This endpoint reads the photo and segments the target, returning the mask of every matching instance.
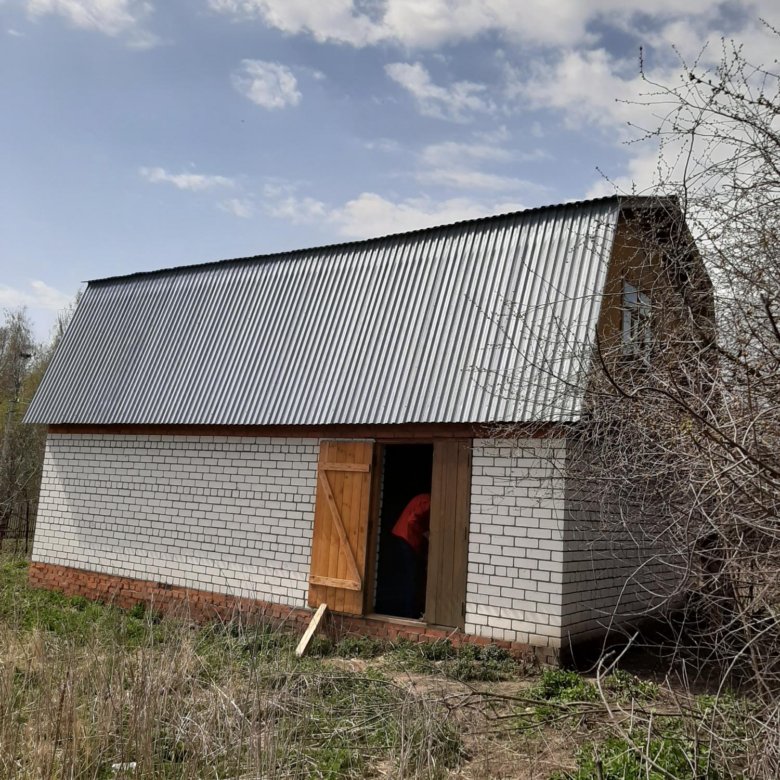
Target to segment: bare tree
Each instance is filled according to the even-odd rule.
[[[75,309],[75,304],[58,316],[51,343],[47,345],[36,344],[28,314],[23,310],[7,311],[0,326],[0,545],[10,543],[13,550],[29,552],[34,527],[45,445],[46,427],[23,425],[22,419],[54,351]]]
[[[715,707],[709,723],[707,761],[717,760],[736,776],[780,778],[780,76],[777,71],[751,64],[740,46],[724,43],[721,62],[712,69],[684,65],[680,84],[668,86],[645,79],[647,104],[664,111],[658,127],[646,133],[645,140],[661,142],[664,194],[676,194],[686,220],[637,217],[634,228],[644,239],[627,245],[652,244],[663,262],[651,263],[637,251],[635,262],[647,295],[636,302],[639,332],[627,354],[625,333],[599,332],[587,393],[589,421],[578,430],[570,465],[571,505],[578,528],[573,539],[620,560],[633,560],[636,568],[626,592],[644,592],[629,605],[639,617],[639,604],[671,616],[672,650],[686,668],[713,673],[720,690],[733,686],[749,691],[753,705],[742,715],[739,751],[723,729],[723,711]],[[694,240],[715,284],[711,288],[693,271]]]

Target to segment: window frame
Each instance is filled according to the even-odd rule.
[[[623,278],[621,301],[622,316],[621,331],[622,353],[627,356],[642,357],[647,358],[652,350],[653,339],[652,324],[652,304],[650,296],[642,291],[640,287]]]

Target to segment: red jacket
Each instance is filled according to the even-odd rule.
[[[421,553],[427,541],[427,537],[430,521],[430,494],[419,494],[409,501],[394,526],[391,533],[407,542],[417,554]]]

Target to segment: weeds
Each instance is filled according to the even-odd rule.
[[[577,757],[577,769],[572,773],[554,773],[553,780],[592,780],[597,777],[603,780],[683,780],[718,780],[719,775],[711,765],[707,749],[675,734],[668,734],[647,739],[645,734],[637,733],[635,742],[617,737],[610,737],[598,745],[590,744],[579,750]]]
[[[388,653],[388,660],[391,665],[408,671],[426,674],[437,673],[454,680],[465,682],[490,682],[510,679],[518,674],[518,665],[505,649],[492,645],[482,646],[466,644],[456,648],[448,639],[436,642],[415,644],[407,641],[401,641],[391,646]]]
[[[531,696],[542,701],[559,703],[588,702],[596,701],[598,697],[598,692],[594,685],[582,678],[577,672],[560,669],[547,669],[542,672],[539,682],[531,689]]]
[[[707,737],[717,732],[721,746],[728,742],[736,766],[744,762],[750,717],[745,700],[732,696],[690,698],[673,718],[656,709],[665,702],[657,685],[619,671],[601,679],[601,689],[574,672],[548,668],[521,690],[482,689],[452,682],[516,680],[528,671],[497,646],[455,646],[448,640],[425,644],[403,641],[390,644],[367,638],[314,638],[308,658],[295,658],[296,637],[268,626],[260,615],[199,627],[140,606],[125,610],[26,587],[24,563],[0,559],[0,777],[88,780],[172,778],[360,778],[380,775],[431,780],[462,771],[466,758],[479,750],[492,753],[499,739],[530,755],[550,738],[564,745],[573,769],[557,778],[617,780],[718,780]],[[608,720],[601,693],[620,711],[631,713],[623,733]],[[408,684],[408,672],[437,676],[436,688]],[[561,762],[546,764],[544,778]],[[361,663],[337,663],[341,659],[361,659]],[[476,749],[475,733],[484,744]]]
[[[284,764],[273,768],[278,771],[296,766],[301,776],[310,776],[315,768],[324,777],[365,777],[373,759],[389,756],[401,772],[414,776],[425,770],[434,774],[458,764],[462,749],[458,734],[447,719],[436,718],[433,710],[421,700],[411,702],[407,692],[376,671],[357,675],[338,672],[299,675],[290,682],[289,694],[283,704],[267,715],[276,718],[277,734],[287,743],[287,748],[279,757]]]
[[[337,656],[350,659],[355,658],[369,659],[374,658],[382,654],[386,650],[385,646],[381,641],[367,637],[346,637],[337,643],[333,652]]]
[[[163,619],[140,606],[127,611],[26,587],[24,565],[2,560],[0,599],[0,776],[11,778],[216,778],[223,777],[304,778],[356,778],[368,776],[381,764],[395,775],[413,778],[437,778],[462,760],[462,738],[454,721],[443,716],[439,703],[422,698],[373,669],[359,674],[294,656],[295,638],[256,621],[195,627],[185,620]],[[367,646],[343,645],[342,652],[367,653]]]
[[[642,701],[652,701],[659,697],[659,687],[651,681],[643,680],[624,670],[617,669],[604,678],[604,689],[614,696],[619,702]]]

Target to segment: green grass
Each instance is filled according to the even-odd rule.
[[[433,703],[400,685],[378,669],[353,672],[336,667],[317,657],[297,659],[293,652],[298,638],[263,624],[216,623],[198,628],[186,621],[160,617],[140,606],[127,610],[27,587],[25,562],[3,558],[0,567],[0,776],[31,777],[107,778],[120,776],[111,767],[116,764],[135,765],[124,776],[136,778],[208,778],[248,776],[299,778],[363,778],[380,765],[408,778],[438,778],[463,760],[462,738],[457,724]],[[371,643],[348,641],[335,647],[345,657],[372,657],[379,649]]]
[[[29,588],[26,581],[27,573],[27,562],[16,558],[0,557],[0,624],[11,626],[22,634],[37,630],[46,631],[80,646],[101,638],[124,647],[137,647],[153,638],[162,640],[166,627],[159,625],[160,621],[140,608],[127,611],[94,602],[79,596],[67,597],[58,592]]]
[[[604,678],[604,689],[612,695],[617,701],[624,702],[636,701],[641,702],[653,701],[659,697],[659,689],[657,684],[651,681],[642,679],[624,670],[617,669]]]
[[[648,738],[642,733],[636,733],[631,741],[618,737],[609,737],[600,744],[588,744],[577,753],[577,769],[572,773],[555,773],[555,780],[669,780],[717,780],[720,776],[711,763],[709,752],[706,747],[698,746],[691,740],[681,736],[670,729],[667,733]]]
[[[387,652],[387,663],[396,669],[423,674],[438,674],[451,679],[463,682],[492,682],[508,680],[524,675],[528,670],[514,660],[506,650],[494,645],[482,646],[467,644],[455,647],[448,639],[430,643],[415,643],[407,641],[400,641],[389,646]]]
[[[199,626],[155,613],[140,605],[127,610],[26,586],[26,562],[0,556],[0,777],[100,780],[111,778],[357,778],[380,776],[435,779],[461,772],[475,752],[491,753],[501,741],[532,752],[552,738],[565,746],[556,780],[662,780],[717,780],[724,760],[740,766],[751,738],[749,703],[733,695],[691,698],[686,710],[672,718],[664,714],[664,695],[657,684],[620,670],[600,680],[609,705],[631,713],[631,731],[620,733],[610,726],[598,687],[578,673],[555,668],[534,673],[496,646],[454,646],[450,641],[385,643],[365,637],[315,637],[308,658],[294,657],[298,636],[274,629],[260,618]],[[460,714],[444,706],[448,693],[464,691],[455,680],[487,693],[468,694],[476,708]],[[431,686],[410,687],[409,674],[435,676],[445,694],[431,694]],[[706,745],[710,731],[722,736],[716,761]],[[489,698],[507,679],[512,682],[507,700]],[[126,771],[111,769],[120,763],[134,766]]]

